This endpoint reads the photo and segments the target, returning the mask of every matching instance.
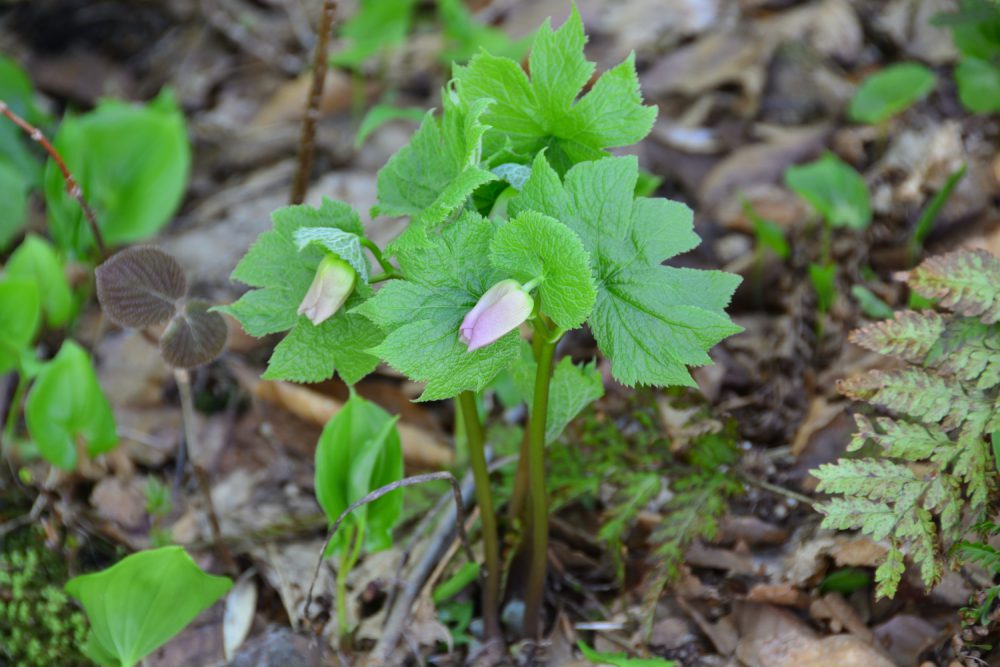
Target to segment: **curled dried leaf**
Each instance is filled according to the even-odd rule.
[[[187,282],[182,268],[176,260],[166,252],[150,246],[135,246],[118,252],[95,270],[98,298],[107,316],[121,326],[143,329],[166,321],[177,313],[177,301],[185,296],[187,289]]]
[[[174,316],[160,340],[160,348],[163,359],[172,366],[179,368],[190,368],[210,362],[219,355],[225,344],[228,331],[224,320],[220,314],[209,310],[212,304],[199,300],[193,300],[186,303],[183,309]]]

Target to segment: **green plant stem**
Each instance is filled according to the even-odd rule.
[[[389,262],[385,258],[380,248],[373,242],[366,238],[360,238],[361,245],[370,250],[376,260],[382,268],[384,273],[389,275],[389,277],[402,277],[398,270]],[[370,281],[375,282],[374,278]]]
[[[338,632],[342,642],[346,641],[350,634],[350,627],[348,622],[347,595],[347,579],[349,574],[358,560],[363,539],[363,531],[359,530],[356,526],[352,526],[349,532],[341,553],[340,562],[336,576],[336,599]]]
[[[529,445],[528,452],[531,552],[525,603],[524,629],[526,636],[538,638],[541,634],[541,611],[547,567],[548,525],[547,493],[545,478],[545,437],[550,385],[556,341],[550,340],[549,333],[542,323],[538,322],[535,327],[534,338],[543,340],[540,345],[529,429]]]
[[[502,645],[502,637],[499,623],[500,559],[497,523],[490,486],[489,472],[485,454],[485,440],[482,424],[479,417],[475,395],[468,390],[458,394],[458,402],[461,412],[467,440],[470,465],[475,483],[475,495],[480,514],[484,548],[485,568],[483,575],[483,615],[485,639],[487,644],[495,642]]]
[[[398,272],[392,271],[388,271],[373,275],[369,279],[369,284],[381,282],[391,279],[397,279],[403,277]]]

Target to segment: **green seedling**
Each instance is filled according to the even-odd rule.
[[[869,76],[863,81],[851,102],[848,113],[849,117],[856,122],[871,124],[881,124],[905,110],[929,94],[936,85],[936,77],[930,69],[916,63],[900,63],[885,68]]]

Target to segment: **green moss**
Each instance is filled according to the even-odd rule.
[[[33,527],[21,531],[3,544],[0,553],[0,664],[10,664],[22,667],[65,667],[86,664],[77,648],[84,641],[87,627],[84,616],[61,589],[66,576],[65,567],[57,554],[46,548],[41,532]]]

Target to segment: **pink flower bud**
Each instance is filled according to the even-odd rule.
[[[467,345],[470,352],[494,342],[523,323],[532,313],[534,302],[529,293],[523,289],[522,285],[513,279],[508,279],[495,284],[483,295],[465,317],[460,325],[460,340]]]
[[[353,268],[334,254],[328,254],[321,262],[317,270],[313,281],[298,309],[298,314],[305,316],[316,326],[333,316],[342,306],[353,290],[357,276]]]

